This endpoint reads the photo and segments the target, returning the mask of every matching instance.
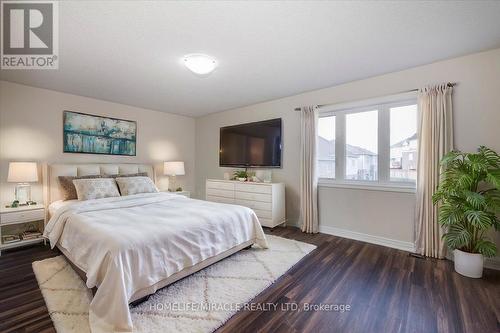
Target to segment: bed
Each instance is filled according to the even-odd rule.
[[[83,277],[88,288],[97,288],[90,306],[89,323],[93,332],[130,332],[133,328],[128,304],[139,300],[184,277],[208,266],[256,243],[263,248],[268,246],[258,219],[252,210],[241,206],[216,203],[192,199],[169,193],[145,193],[119,197],[67,202],[61,205],[58,184],[58,176],[79,176],[101,174],[126,174],[145,172],[154,180],[153,167],[148,165],[130,164],[59,164],[47,166],[46,202],[55,204],[50,206],[51,217],[45,228],[45,235],[50,241],[52,247],[58,247],[70,263]]]

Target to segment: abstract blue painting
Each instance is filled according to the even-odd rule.
[[[64,152],[73,153],[81,153],[100,154],[136,156],[136,143],[137,125],[135,121],[124,120],[69,111],[64,111],[63,124],[63,141]]]

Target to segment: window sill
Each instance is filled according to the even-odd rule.
[[[317,182],[319,187],[334,188],[359,189],[360,190],[383,191],[390,192],[416,193],[416,185],[409,183],[388,183],[366,182],[343,182],[327,179],[321,179]]]

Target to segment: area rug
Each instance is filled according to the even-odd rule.
[[[135,332],[212,332],[222,325],[239,310],[256,308],[258,304],[248,303],[258,294],[269,286],[316,247],[313,245],[274,236],[268,234],[269,249],[262,249],[255,245],[251,249],[241,251],[188,277],[158,291],[145,302],[130,308]],[[50,315],[57,332],[61,333],[74,332],[89,332],[88,310],[93,295],[62,255],[33,263],[33,268]]]

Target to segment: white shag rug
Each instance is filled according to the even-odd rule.
[[[316,247],[316,246],[267,234],[270,249],[262,249],[257,246],[239,252],[196,273],[158,291],[145,302],[130,308],[135,332],[212,332],[222,325],[240,309],[244,309],[253,298],[269,286]],[[33,269],[55,328],[59,333],[76,332],[90,332],[88,322],[88,310],[92,297],[92,293],[63,257],[59,256],[32,263]]]

